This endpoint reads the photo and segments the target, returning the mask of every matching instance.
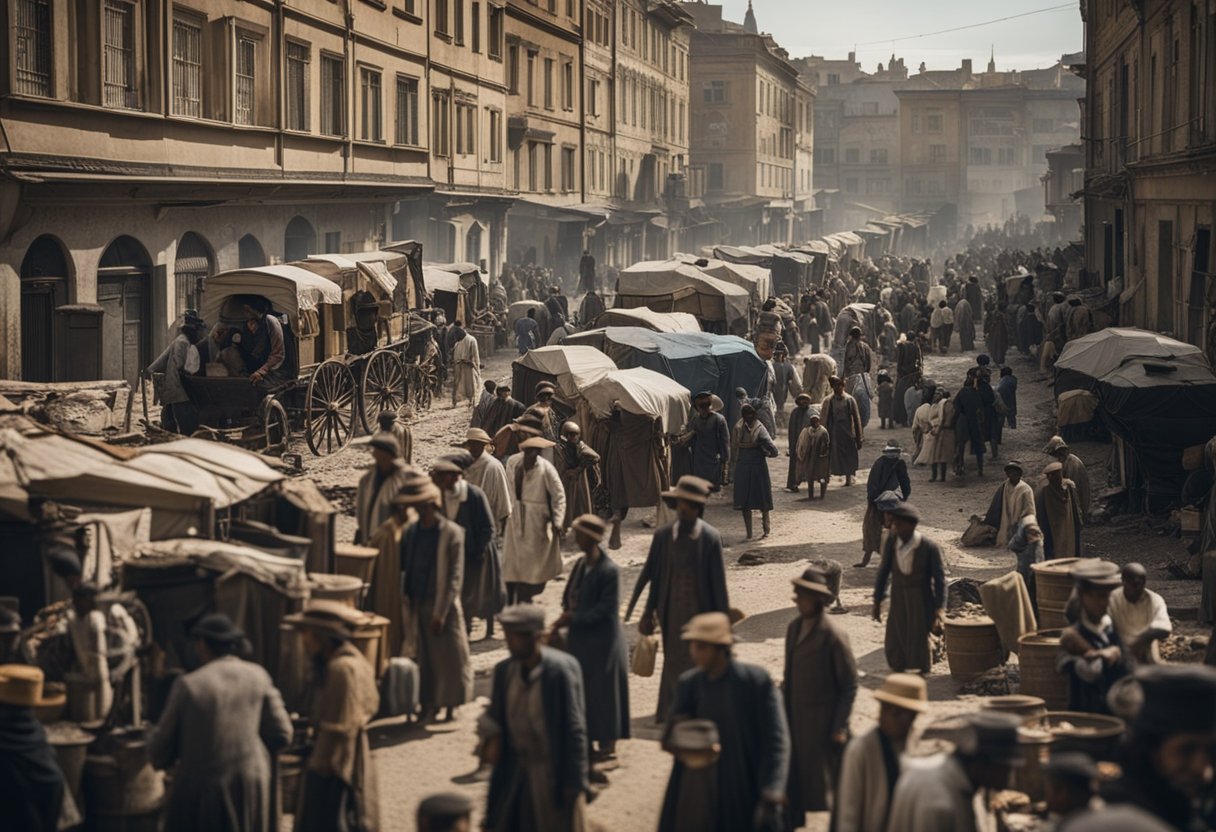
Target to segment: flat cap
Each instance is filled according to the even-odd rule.
[[[510,630],[528,632],[540,632],[544,630],[545,624],[545,616],[543,608],[535,604],[527,603],[506,607],[497,616],[502,628]]]
[[[895,518],[910,520],[918,523],[920,519],[919,511],[912,504],[905,502],[901,502],[889,512]]]
[[[1118,566],[1112,562],[1099,559],[1086,559],[1072,569],[1073,582],[1078,585],[1113,589],[1121,585],[1122,581],[1121,572]]]

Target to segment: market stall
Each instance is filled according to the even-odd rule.
[[[657,312],[686,312],[695,316],[705,331],[744,335],[750,326],[749,295],[747,290],[710,276],[695,267],[676,261],[650,261],[636,264],[622,271],[617,282],[616,306],[623,308],[647,307]]]

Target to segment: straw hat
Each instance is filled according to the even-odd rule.
[[[539,436],[533,436],[519,443],[518,447],[522,450],[534,449],[543,450],[554,447],[555,443],[552,441]]]
[[[596,542],[602,542],[607,532],[608,527],[606,522],[597,515],[588,513],[578,516],[572,523],[572,528],[584,534]]]
[[[675,486],[661,493],[662,497],[669,500],[684,500],[703,505],[708,502],[712,487],[710,482],[702,478],[690,475],[686,475],[681,477]]]
[[[685,641],[693,641],[717,645],[729,646],[734,644],[730,618],[726,613],[714,612],[696,615],[683,626],[681,639]]]
[[[473,443],[485,445],[493,444],[493,440],[486,431],[480,428],[469,428],[466,434],[465,445]]]
[[[829,580],[823,570],[813,567],[809,567],[798,577],[791,579],[793,585],[816,593],[829,599],[833,598],[834,594],[827,584]]]
[[[316,630],[326,634],[348,639],[352,637],[356,628],[364,622],[364,614],[342,603],[325,599],[309,600],[302,611],[284,616],[283,621],[298,630],[307,628]]]
[[[928,709],[928,696],[926,683],[923,678],[914,674],[894,673],[887,676],[879,690],[874,693],[874,698],[882,702],[919,713],[925,713]]]
[[[44,673],[40,668],[18,664],[0,665],[0,704],[28,707],[59,707],[67,701],[65,692],[46,697],[44,690]]]

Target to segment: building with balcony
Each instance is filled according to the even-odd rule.
[[[1120,298],[1119,319],[1121,324],[1161,331],[1204,348],[1210,357],[1216,355],[1216,332],[1212,331],[1216,298],[1211,231],[1216,220],[1216,3],[1147,0],[1136,3],[1089,3],[1082,7],[1086,20],[1085,55],[1075,57],[1088,83],[1084,106],[1085,166],[1084,205],[1087,272]]]

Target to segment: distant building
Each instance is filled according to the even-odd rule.
[[[1134,4],[1088,3],[1085,55],[1075,57],[1089,83],[1085,103],[1085,239],[1089,273],[1120,297],[1120,323],[1169,333],[1204,349],[1216,358],[1216,284],[1211,232],[1216,221],[1216,9],[1178,0],[1146,0]]]

